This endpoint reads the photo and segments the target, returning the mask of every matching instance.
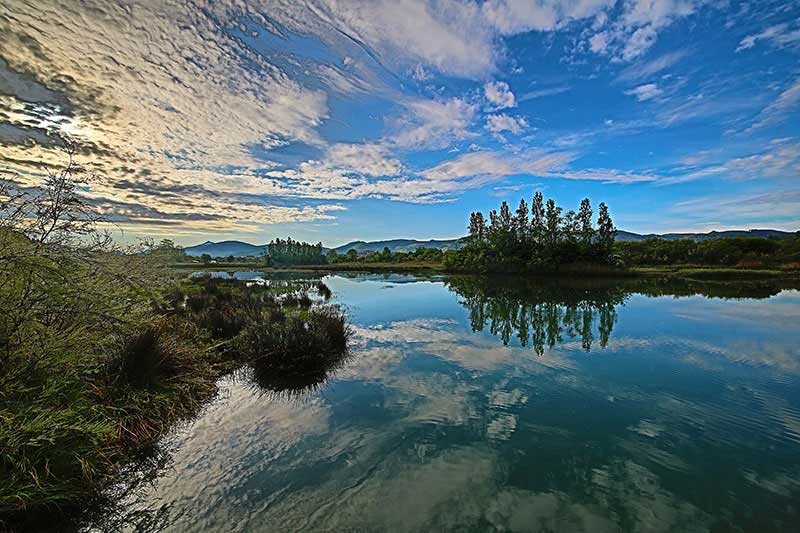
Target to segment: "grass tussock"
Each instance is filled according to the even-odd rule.
[[[279,322],[262,321],[253,322],[243,332],[239,342],[241,351],[247,354],[257,384],[264,389],[274,392],[296,392],[315,387],[325,381],[330,373],[340,367],[348,357],[348,343],[352,335],[352,328],[346,323],[346,317],[335,307],[321,307],[313,310],[292,313]]]

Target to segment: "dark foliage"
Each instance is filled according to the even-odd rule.
[[[470,215],[468,245],[459,250],[446,252],[443,257],[445,268],[456,271],[534,271],[557,270],[563,265],[586,264],[614,265],[613,245],[616,231],[605,204],[601,203],[598,210],[597,229],[593,227],[592,218],[593,212],[588,199],[582,200],[579,212],[571,211],[565,213],[551,198],[545,202],[541,193],[537,191],[530,207],[523,198],[513,215],[506,201],[502,203],[499,212],[492,210],[487,220],[482,213],[475,212]]]
[[[240,350],[246,354],[251,363],[255,381],[261,388],[274,392],[295,394],[318,386],[325,381],[330,373],[341,366],[348,356],[348,342],[352,334],[352,329],[347,323],[344,314],[335,307],[320,307],[305,313],[291,315],[280,322],[271,322],[271,317],[252,322],[243,332],[239,341]]]
[[[741,237],[700,241],[689,239],[672,240],[660,239],[652,239],[636,242],[620,242],[615,244],[615,249],[626,265],[664,265],[687,264],[722,266],[737,266],[741,268],[762,268],[766,266],[780,266],[785,264],[789,266],[800,261],[800,234],[791,237],[776,238]]]
[[[269,243],[265,257],[267,264],[274,265],[305,265],[324,264],[326,261],[326,257],[323,251],[322,243],[312,244],[296,241],[288,237],[286,240],[276,239]]]
[[[546,348],[552,348],[565,340],[580,339],[581,344],[587,352],[596,341],[602,347],[606,347],[616,321],[616,307],[624,303],[627,293],[620,285],[596,284],[569,285],[553,280],[538,280],[523,283],[505,278],[471,277],[453,277],[448,280],[448,288],[462,297],[461,304],[469,310],[471,324],[474,331],[483,331],[486,327],[490,333],[500,337],[504,344],[508,344],[512,337],[516,337],[521,346],[531,346],[537,355],[542,355]]]

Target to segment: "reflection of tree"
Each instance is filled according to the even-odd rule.
[[[767,298],[787,288],[795,288],[798,282],[789,280],[766,280],[727,282],[710,282],[682,279],[634,278],[610,280],[594,279],[535,278],[476,276],[457,276],[446,279],[450,290],[462,297],[462,303],[468,310],[473,331],[482,331],[486,328],[507,344],[514,335],[523,346],[531,345],[537,354],[542,354],[546,347],[552,348],[566,339],[580,339],[584,349],[588,351],[597,340],[603,348],[607,343],[617,319],[616,307],[624,303],[628,294],[636,293],[652,297],[665,296],[681,297],[699,294],[710,297],[727,298]]]
[[[488,331],[501,338],[504,344],[508,344],[512,336],[516,336],[522,346],[531,345],[536,353],[542,355],[546,347],[551,348],[565,339],[580,338],[584,349],[589,352],[597,335],[601,348],[606,346],[617,318],[616,306],[624,303],[626,291],[618,286],[593,287],[583,286],[567,286],[546,280],[531,282],[517,278],[455,277],[447,280],[449,288],[463,298],[461,302],[468,310],[473,331],[483,331],[488,325]]]

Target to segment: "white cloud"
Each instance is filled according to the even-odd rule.
[[[652,25],[647,25],[637,29],[628,37],[626,42],[622,51],[622,59],[628,61],[640,56],[654,44],[657,36],[657,29]]]
[[[488,101],[492,110],[498,110],[508,108],[512,108],[516,106],[515,96],[506,82],[498,81],[494,82],[490,81],[484,85],[484,91],[486,100]]]
[[[706,0],[628,0],[623,2],[623,13],[602,32],[594,33],[585,43],[592,52],[603,55],[611,55],[616,61],[631,61],[641,56],[653,46],[657,39],[660,31],[672,24],[675,20],[695,13]]]
[[[433,76],[426,70],[422,64],[417,64],[412,71],[411,74],[412,79],[419,82],[426,81],[430,80]]]
[[[574,0],[558,1],[548,0],[536,2],[521,0],[489,0],[482,5],[482,10],[485,17],[493,27],[503,35],[511,35],[533,30],[542,31],[548,31],[556,29],[572,20],[594,17],[614,5],[615,0]]]
[[[548,152],[534,149],[518,153],[510,153],[495,151],[483,151],[464,154],[452,160],[441,163],[423,172],[422,175],[433,181],[445,181],[462,180],[468,178],[486,178],[483,184],[494,182],[511,175],[529,175],[542,177],[604,182],[602,183],[628,183],[657,181],[659,177],[640,173],[604,169],[570,170],[566,166],[578,156],[572,152]]]
[[[522,95],[516,100],[519,102],[560,94],[566,92],[570,90],[570,86],[557,86],[555,87],[545,88],[529,92]]]
[[[782,178],[787,181],[794,181],[800,178],[800,143],[785,142],[772,145],[766,150],[759,153],[730,159],[723,164],[733,177],[740,179],[751,179]]]
[[[406,102],[407,113],[398,118],[389,121],[395,132],[389,139],[390,143],[403,148],[443,148],[448,146],[455,140],[462,140],[473,135],[469,131],[469,127],[473,122],[478,106],[460,98],[452,98],[444,100],[432,100],[422,99]]]
[[[663,91],[655,84],[647,84],[641,85],[625,92],[628,95],[635,96],[639,102],[651,100],[662,95]]]
[[[676,50],[662,55],[650,61],[632,65],[623,70],[620,74],[617,79],[621,81],[632,81],[647,78],[672,66],[682,59],[688,54],[688,50]]]
[[[774,46],[780,48],[800,44],[800,28],[791,29],[787,23],[783,23],[768,27],[763,31],[757,34],[752,34],[745,37],[741,40],[739,45],[736,49],[737,53],[754,47],[758,41],[768,41]]]
[[[29,73],[38,83],[63,96],[63,113],[71,116],[67,126],[51,125],[72,136],[83,151],[80,162],[106,179],[93,185],[89,194],[99,202],[120,206],[120,218],[145,213],[165,224],[202,224],[222,229],[238,220],[249,224],[268,223],[296,215],[298,220],[313,217],[314,210],[290,209],[232,195],[227,202],[221,199],[235,182],[237,193],[265,188],[253,170],[273,165],[255,156],[252,147],[273,147],[293,141],[319,146],[324,144],[317,129],[328,116],[327,94],[297,83],[230,35],[193,6],[180,4],[141,9],[105,2],[70,4],[42,1],[35,10],[16,2],[3,3],[7,17],[0,17],[0,31],[4,36],[3,56],[8,70]],[[43,145],[23,150],[15,146],[3,146],[3,154],[22,162],[15,167],[33,179],[37,169],[31,165],[42,162],[63,164],[63,157]],[[27,120],[38,120],[29,107],[22,105]],[[21,98],[7,97],[10,108],[23,103]]]
[[[608,37],[606,33],[602,32],[592,36],[589,40],[589,45],[592,52],[599,54],[604,54],[608,46]]]
[[[785,120],[789,114],[793,112],[800,102],[800,77],[787,88],[769,105],[761,111],[756,120],[747,131],[751,131]]]
[[[351,144],[341,143],[330,146],[325,159],[325,164],[330,168],[340,168],[371,176],[390,176],[399,175],[403,170],[401,162],[397,159],[389,155],[387,147],[377,144]]]
[[[494,133],[501,133],[507,131],[513,134],[517,135],[523,131],[528,125],[527,121],[522,117],[514,117],[504,114],[494,114],[487,117],[486,129]]]
[[[681,215],[683,219],[691,222],[693,218],[713,219],[717,221],[715,229],[735,227],[742,228],[769,228],[796,231],[800,230],[800,216],[796,207],[800,204],[800,189],[790,188],[757,193],[758,192],[735,196],[724,196],[716,195],[685,200],[674,205],[672,211]]]
[[[779,139],[769,144],[767,148],[759,152],[729,158],[719,163],[707,165],[687,173],[666,177],[658,183],[665,185],[680,183],[713,177],[719,177],[737,180],[750,180],[767,179],[793,183],[800,179],[800,143],[785,139]],[[700,158],[681,159],[681,163],[696,167],[703,162],[707,162],[707,158]]]
[[[530,150],[519,154],[512,154],[496,151],[481,151],[464,154],[454,159],[439,164],[422,172],[423,176],[434,181],[446,181],[483,176],[488,177],[495,181],[506,176],[518,174],[548,175],[558,170],[575,157],[573,153],[561,152],[545,152],[534,150]]]

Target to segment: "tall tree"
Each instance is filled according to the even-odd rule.
[[[545,214],[545,240],[550,246],[554,246],[560,241],[560,230],[562,222],[562,208],[556,205],[553,199],[548,199],[546,203]]]
[[[574,244],[578,242],[580,228],[577,213],[573,210],[569,210],[564,216],[562,226],[562,238],[568,242]]]
[[[499,216],[500,226],[503,232],[507,232],[511,231],[512,227],[512,218],[509,206],[507,202],[503,201],[501,205]]]
[[[496,243],[499,236],[501,232],[500,224],[498,215],[496,210],[491,210],[489,213],[489,223],[487,233],[487,238],[492,244]]]
[[[545,227],[545,210],[542,192],[537,191],[534,195],[532,202],[531,209],[532,214],[530,235],[533,241],[538,244],[542,244],[544,239]]]
[[[581,202],[577,217],[580,225],[580,235],[581,241],[585,247],[588,247],[591,243],[594,232],[592,222],[593,212],[589,198],[584,198]]]
[[[600,249],[603,254],[609,254],[613,245],[617,231],[609,214],[608,209],[605,203],[600,203],[598,210],[598,242]]]
[[[478,243],[484,240],[486,231],[486,223],[482,212],[478,211],[470,214],[469,233],[470,237],[473,243]]]
[[[516,238],[521,245],[525,245],[528,241],[529,233],[529,229],[528,212],[529,214],[528,206],[524,198],[521,198],[515,214],[514,223]]]

